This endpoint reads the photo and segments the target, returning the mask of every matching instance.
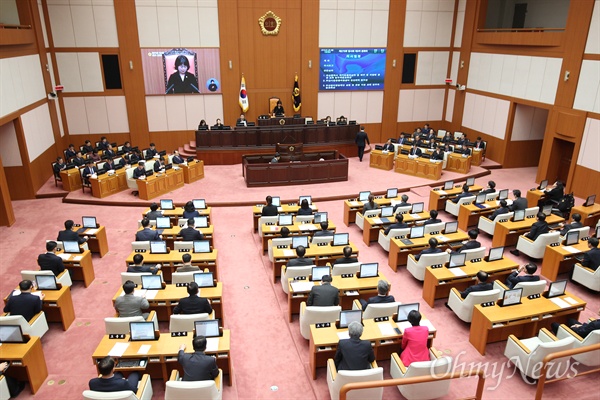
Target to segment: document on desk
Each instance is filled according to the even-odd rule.
[[[206,352],[214,352],[218,351],[219,347],[219,338],[217,337],[211,337],[210,338],[206,338],[207,340]]]
[[[450,239],[443,235],[439,235],[437,237],[436,235],[436,239],[439,241],[446,242]]]
[[[549,299],[552,301],[552,302],[561,308],[565,308],[570,307],[569,303],[564,300],[557,297]]]
[[[158,293],[158,290],[146,290],[146,299],[151,300],[155,298]]]
[[[270,226],[270,230],[271,232],[278,231],[279,229],[279,227],[277,226]]]
[[[351,204],[350,205],[353,207],[358,207],[364,204],[361,203],[363,202],[353,201],[349,203]]]
[[[121,357],[127,349],[130,343],[126,342],[118,342],[120,343],[115,343],[115,344],[111,350],[109,351],[108,356],[115,357]]]
[[[422,319],[420,322],[420,326],[427,326],[430,333],[431,332],[435,332],[436,330],[436,329],[432,324],[430,320],[426,319]]]
[[[566,251],[574,254],[577,253],[581,253],[581,251],[571,246],[562,246],[562,249]]]
[[[135,289],[134,292],[134,296],[141,297],[145,296],[147,291],[146,289]],[[121,295],[124,295],[124,293],[123,291]]]
[[[57,254],[61,259],[65,260],[69,260],[71,256],[70,254],[60,253],[62,254]]]
[[[378,326],[382,335],[385,336],[396,336],[397,334],[394,329],[391,323],[377,323]]]
[[[148,354],[151,348],[151,345],[147,344],[145,345],[141,345],[137,353],[138,354]]]
[[[449,268],[450,272],[452,272],[453,275],[459,277],[466,276],[467,274],[460,268]]]
[[[383,222],[381,218],[373,218],[373,220],[374,224],[379,225],[383,224]]]
[[[420,218],[420,215],[418,214],[410,213],[412,214],[408,214],[414,219],[416,219]]]
[[[312,224],[303,224],[299,226],[299,229],[302,231],[315,231],[318,229]]]
[[[440,195],[447,195],[447,192],[443,190],[437,190],[436,192]]]
[[[75,256],[73,257],[73,261],[79,261],[84,257],[80,255],[79,256]]]
[[[565,297],[564,300],[572,305],[577,305],[578,303],[577,301],[570,297]]]
[[[306,292],[310,292],[313,286],[314,286],[314,282],[298,281],[292,281],[291,284],[292,289],[294,293]]]
[[[98,231],[98,229],[87,229],[85,233],[88,235],[95,235]]]
[[[338,332],[337,335],[339,339],[339,340],[348,339],[350,338],[348,331],[344,331],[342,332]]]
[[[295,255],[295,251],[291,249],[287,249],[283,250],[283,255],[287,257],[291,257]]]

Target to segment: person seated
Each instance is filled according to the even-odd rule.
[[[483,271],[479,271],[476,276],[477,280],[477,283],[465,289],[464,291],[460,292],[462,299],[466,299],[470,292],[488,291],[493,289],[493,284],[487,282],[489,276],[487,272]]]
[[[564,184],[561,180],[557,180],[554,186],[545,190],[546,198],[545,204],[558,204],[564,196]]]
[[[122,154],[128,153],[132,151],[132,147],[130,142],[128,141],[126,141],[123,145],[121,149],[121,151],[124,153]]]
[[[529,263],[524,266],[520,266],[517,270],[513,272],[508,276],[506,280],[506,285],[510,288],[508,289],[513,289],[518,283],[523,282],[532,282],[541,280],[539,275],[534,275],[537,270],[537,265],[533,263]],[[526,275],[519,276],[519,274],[524,271],[526,271]]]
[[[124,157],[126,160],[128,164],[132,165],[141,161],[142,159],[141,155],[138,149],[132,149],[128,156],[126,154]]]
[[[470,156],[471,154],[471,149],[465,145],[465,147],[464,145],[460,151],[460,154],[464,156]]]
[[[279,162],[281,158],[280,153],[276,152],[274,156],[270,161],[269,163],[272,164],[279,163]]]
[[[526,199],[521,197],[521,191],[517,189],[513,190],[514,199],[511,205],[508,207],[510,211],[523,210],[525,210],[528,206],[527,201]]]
[[[448,131],[444,136],[442,139],[442,142],[446,144],[451,144],[455,141],[454,140],[452,136],[451,132]]]
[[[215,123],[212,127],[211,129],[218,130],[222,130],[224,127],[223,122],[222,124],[221,119],[217,118]]]
[[[301,203],[300,202],[300,207],[297,212],[297,215],[313,215],[313,211],[310,207],[307,199],[303,199]]]
[[[72,162],[75,166],[79,167],[85,165],[86,161],[86,160],[83,156],[81,151],[77,151],[76,155],[72,160]]]
[[[155,160],[153,167],[154,172],[157,173],[161,173],[165,172],[165,164],[164,159],[157,154],[157,155],[154,156]]]
[[[463,133],[459,139],[458,138],[457,145],[462,146],[467,146],[469,143],[469,141],[466,135]]]
[[[417,127],[413,133],[413,141],[417,141],[420,140],[422,133],[422,129],[419,127]]]
[[[149,309],[149,303],[144,294],[140,296],[133,295],[136,285],[133,281],[127,280],[122,286],[124,295],[117,297],[114,302],[114,307],[119,317],[134,317],[141,316],[145,319],[148,317],[149,313],[144,313],[141,311]]]
[[[67,160],[70,160],[75,157],[77,152],[76,153],[75,146],[72,144],[71,144],[67,147],[69,148],[65,150],[65,156]]]
[[[150,143],[149,145],[149,149],[146,150],[146,154],[145,157],[146,159],[150,159],[154,158],[154,156],[158,154],[158,151],[156,150],[155,143]]]
[[[366,308],[370,304],[391,303],[396,301],[393,295],[389,295],[390,288],[390,284],[384,280],[379,280],[377,287],[378,295],[370,298],[367,300],[361,299],[359,300],[362,306],[363,312]]]
[[[290,229],[285,226],[280,228],[280,238],[288,238],[290,234]]]
[[[398,137],[397,144],[399,145],[403,145],[408,144],[408,139],[406,138],[404,133],[401,133],[399,139]]]
[[[429,248],[423,250],[418,254],[414,256],[417,261],[419,260],[422,255],[427,254],[432,254],[443,253],[442,249],[438,248],[438,240],[433,237],[428,240]]]
[[[531,230],[523,236],[533,241],[534,241],[542,234],[550,232],[549,226],[545,220],[547,216],[542,212],[538,212],[537,217],[537,221],[531,226]],[[515,249],[510,251],[512,254],[518,256],[520,255],[520,250]]]
[[[464,242],[463,241],[463,246],[460,247],[458,251],[454,252],[449,249],[446,251],[450,254],[457,254],[462,252],[466,250],[479,248],[481,247],[481,243],[480,242],[476,240],[478,238],[479,230],[475,228],[468,231],[469,240]]]
[[[324,237],[328,236],[332,237],[334,235],[334,231],[333,230],[329,230],[328,227],[329,226],[328,221],[321,221],[320,224],[321,229],[320,231],[316,231],[314,234],[315,237]]]
[[[104,157],[103,158],[104,164],[102,168],[103,171],[108,171],[116,169],[112,158],[106,156]]]
[[[161,264],[157,264],[153,267],[144,265],[144,259],[142,255],[138,253],[134,255],[133,260],[134,265],[127,268],[127,272],[132,273],[140,273],[149,272],[154,275],[158,273],[161,268]]]
[[[354,257],[352,257],[352,248],[349,246],[345,246],[343,250],[344,257],[339,258],[334,261],[334,265],[353,263],[354,263],[358,262],[358,258]]]
[[[57,157],[56,162],[53,166],[53,168],[54,176],[57,178],[61,178],[60,175],[60,171],[61,171],[66,169],[66,165],[62,157]]]
[[[341,116],[337,118],[336,123],[338,125],[346,125],[347,123],[347,118],[345,116],[341,115]]]
[[[469,186],[465,184],[462,187],[462,192],[454,198],[451,201],[456,204],[458,203],[461,198],[468,197],[472,196],[472,195],[469,191]]]
[[[94,391],[101,392],[133,391],[135,393],[137,389],[140,378],[140,374],[136,371],[131,372],[127,378],[124,378],[123,374],[119,372],[115,372],[116,361],[111,357],[107,356],[99,361],[98,367],[101,377],[94,378],[89,381],[89,388]]]
[[[203,119],[199,122],[198,129],[198,130],[207,129],[208,129],[208,125],[204,119]]]
[[[280,117],[285,115],[285,113],[284,109],[280,100],[278,100],[272,112],[274,117]]]
[[[588,244],[589,250],[583,254],[583,259],[581,263],[582,266],[589,268],[595,271],[599,268],[600,264],[600,249],[598,249],[599,239],[595,237],[588,238]]]
[[[22,316],[26,321],[30,321],[35,315],[42,311],[42,300],[45,296],[41,292],[41,297],[36,295],[32,294],[33,286],[33,282],[30,280],[22,280],[19,285],[20,294],[16,295],[14,294],[10,294],[8,300],[5,305],[3,311],[6,313],[10,313],[11,316]]]
[[[236,126],[247,126],[247,122],[244,114],[241,114],[239,118],[238,118],[236,122]]]
[[[189,253],[185,253],[182,257],[182,265],[178,266],[176,270],[176,272],[201,272],[201,269],[197,266],[195,266],[191,264],[192,257]]]
[[[108,144],[106,150],[104,150],[103,157],[108,157],[112,159],[112,158],[116,157],[116,153],[113,148],[111,144]]]
[[[368,199],[368,201],[364,204],[362,212],[363,216],[364,215],[366,211],[379,209],[379,205],[374,201],[375,197],[373,194],[369,194]]]
[[[499,205],[501,206],[495,210],[494,211],[488,218],[493,221],[498,215],[505,214],[509,212],[509,209],[507,205],[507,201],[505,200],[500,200]]]
[[[89,185],[90,183],[89,179],[93,176],[97,175],[98,171],[97,167],[95,166],[93,161],[89,159],[86,163],[86,167],[83,170],[82,175],[85,184]]]
[[[384,145],[382,149],[384,151],[394,152],[395,148],[394,149],[394,145],[391,141],[391,139],[388,139]]]
[[[441,146],[437,146],[431,155],[431,160],[436,160],[443,161],[444,157],[444,153]]]
[[[85,140],[84,144],[82,148],[82,153],[85,154],[89,154],[93,152],[94,148],[90,140]]]
[[[144,218],[141,222],[142,230],[137,231],[135,235],[135,241],[158,241],[162,240],[162,236],[159,230],[154,230],[150,228],[150,221],[148,218]]]
[[[194,337],[192,342],[194,353],[190,354],[185,354],[186,344],[180,344],[177,360],[182,367],[184,372],[183,377],[183,381],[206,381],[215,379],[219,375],[219,371],[215,357],[206,355],[205,352],[207,345],[207,338],[201,335]]]
[[[331,118],[329,115],[327,116],[325,116],[327,117],[323,119],[323,121],[326,126],[331,126],[336,124],[332,123]]]
[[[485,149],[485,143],[483,142],[481,137],[477,137],[476,141],[473,145],[473,148],[476,149],[481,149],[481,150]]]
[[[57,237],[57,241],[74,241],[79,244],[83,244],[88,240],[88,236],[80,236],[77,231],[73,231],[74,221],[70,220],[66,220],[64,223],[65,230],[59,232]]]
[[[436,210],[431,210],[430,213],[430,218],[424,221],[423,225],[427,225],[439,223],[443,222],[440,220],[442,219],[438,219],[438,211]]]
[[[11,376],[5,375],[5,373],[10,366],[9,362],[3,361],[5,362],[0,362],[0,375],[4,380],[8,389],[8,395],[12,398],[16,398],[20,393],[25,388],[26,382],[22,381],[19,381]],[[2,394],[4,395],[5,393],[3,390]]]
[[[561,223],[559,224],[561,228],[560,235],[564,237],[567,233],[569,230],[574,229],[583,228],[583,224],[579,221],[581,221],[581,216],[579,213],[575,213],[571,216],[573,221],[571,224],[567,224]]]
[[[371,364],[375,359],[374,351],[370,341],[360,339],[363,332],[363,325],[359,322],[353,320],[348,326],[349,339],[343,339],[339,341],[334,358],[334,362],[337,370],[363,370],[371,368]]]
[[[434,137],[431,138],[427,137],[428,143],[424,146],[428,149],[434,150],[437,149],[438,145],[437,147],[436,138]]]
[[[566,325],[575,333],[583,339],[584,339],[592,332],[596,330],[600,330],[600,319],[595,319],[587,323],[582,323],[577,320],[572,318],[568,318]],[[556,336],[560,324],[555,322],[551,323],[551,329]],[[600,310],[599,313],[600,316]]]
[[[267,196],[266,199],[266,205],[262,207],[261,215],[264,216],[277,216],[278,214],[278,207],[273,205],[272,202],[272,196]]]
[[[406,207],[411,205],[411,203],[408,203],[409,197],[408,195],[404,194],[402,195],[401,196],[401,202],[395,205],[393,211],[395,214],[397,210],[397,209],[401,207]]]
[[[332,279],[331,275],[323,275],[321,281],[321,285],[317,285],[313,286],[309,294],[306,304],[309,306],[335,306],[339,305],[339,290],[335,287],[331,285]]]
[[[208,300],[204,298],[198,296],[199,290],[198,284],[195,282],[190,282],[187,287],[187,292],[189,296],[180,300],[173,310],[173,314],[195,314],[206,313],[210,315],[213,310]]]
[[[202,216],[200,214],[197,210],[196,210],[192,201],[188,201],[184,206],[184,210],[182,216],[182,218],[187,219],[189,219]]]
[[[195,219],[190,217],[187,221],[187,227],[180,230],[178,236],[182,236],[181,237],[183,241],[190,241],[201,240],[204,238],[203,234],[199,231],[195,229]]]
[[[133,175],[132,175],[134,179],[145,179],[146,175],[145,166],[145,162],[140,160],[137,167],[133,170]],[[131,158],[130,161],[131,163]]]
[[[109,143],[106,137],[104,136],[102,136],[100,141],[97,147],[98,150],[102,150],[103,151],[107,149],[109,144]]]
[[[496,184],[494,181],[490,180],[489,182],[488,180],[488,184],[486,188],[480,192],[478,193],[481,194],[488,194],[495,193],[496,189],[495,191]]]
[[[430,141],[430,142],[438,140],[437,139],[436,132],[432,129],[430,127],[428,134],[427,132],[426,140]]]
[[[418,146],[418,142],[414,141],[412,146],[409,152],[409,156],[415,156],[419,157],[423,154],[422,153],[421,149],[416,146]]]
[[[52,271],[56,277],[65,270],[63,259],[55,254],[55,250],[57,247],[57,242],[53,241],[47,241],[46,244],[46,253],[42,254],[38,256],[37,262],[41,270],[48,271]]]
[[[397,229],[408,228],[407,224],[403,222],[403,214],[398,213],[395,216],[396,223],[390,224],[384,231],[384,235],[388,235],[391,230],[393,229]]]
[[[162,217],[164,213],[160,210],[158,210],[159,206],[158,203],[154,202],[150,205],[150,210],[151,211],[146,214],[145,218],[151,221],[153,220],[155,221],[157,217]]]
[[[185,163],[185,159],[180,155],[178,150],[174,150],[173,152],[172,163],[177,165]]]
[[[403,333],[402,342],[402,351],[399,357],[406,368],[413,362],[426,361],[430,361],[430,358],[428,346],[429,328],[426,326],[420,326],[421,316],[420,312],[417,310],[411,310],[408,315],[407,318],[411,325],[411,327],[405,329]]]
[[[292,259],[288,260],[287,265],[286,263],[287,267],[306,266],[314,265],[314,261],[308,258],[305,258],[306,248],[303,246],[299,246],[296,248],[296,252],[297,258]]]

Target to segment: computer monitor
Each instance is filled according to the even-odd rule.
[[[497,261],[495,260],[500,260],[503,258],[504,246],[500,246],[502,247],[491,248],[488,255],[488,262]]]
[[[466,185],[469,186],[473,186],[475,182],[475,177],[471,177],[466,180]]]
[[[580,231],[576,230],[575,231],[571,231],[567,232],[565,241],[565,245],[568,246],[576,245],[579,241],[579,239]]]
[[[543,190],[546,189],[546,188],[548,184],[548,180],[543,180],[540,182],[539,189],[539,190]]]
[[[54,275],[35,275],[36,285],[39,290],[58,290],[56,278]]]
[[[376,263],[366,263],[360,264],[360,278],[368,278],[377,277],[378,275],[378,262],[374,262]]]
[[[514,213],[513,218],[513,222],[516,222],[521,221],[525,219],[525,210],[515,210]]]
[[[173,210],[174,208],[173,200],[171,199],[161,199],[160,202],[160,209],[163,210]]]
[[[167,243],[164,241],[151,241],[150,244],[150,253],[153,254],[167,254],[168,252],[167,247]]]
[[[210,245],[210,241],[208,240],[198,240],[193,242],[193,249],[194,253],[209,253],[211,252]]]
[[[399,322],[403,322],[408,320],[408,314],[412,311],[414,310],[419,311],[419,308],[420,304],[418,303],[409,303],[405,304],[400,304],[398,307],[397,313],[397,317],[396,321]]]
[[[140,341],[155,340],[155,329],[154,322],[150,321],[143,321],[138,322],[130,322],[130,341]]]
[[[93,229],[98,227],[96,217],[92,216],[83,216],[82,219],[82,227],[85,228],[91,228]]]
[[[589,207],[595,204],[596,195],[595,194],[593,195],[588,196],[583,206]]]
[[[306,196],[300,196],[299,199],[298,204],[301,204],[304,199],[305,201],[305,198],[310,206],[312,203],[312,197],[309,195]]]
[[[392,206],[381,207],[381,212],[380,216],[383,217],[389,217],[393,216],[394,212],[394,207]]]
[[[502,305],[503,307],[508,306],[519,304],[521,303],[521,299],[523,288],[515,288],[517,289],[506,290],[504,293],[502,301]]]
[[[420,238],[424,237],[425,226],[423,225],[419,226],[413,226],[410,231],[410,238],[413,239]]]
[[[372,193],[369,191],[363,191],[359,192],[358,200],[363,202],[368,201],[369,195]]]
[[[214,281],[214,277],[212,272],[203,272],[201,273],[195,273],[193,274],[194,282],[197,283],[199,288],[215,287]]]
[[[82,251],[81,250],[77,241],[63,241],[63,249],[65,253],[79,253]]]
[[[486,199],[486,194],[478,194],[476,197],[475,202],[476,204],[480,204],[485,203]]]
[[[393,198],[397,197],[398,193],[398,189],[396,188],[389,188],[391,189],[387,189],[386,198]]]
[[[19,325],[0,325],[0,343],[23,343],[25,342],[21,328]]]
[[[332,274],[330,272],[330,268],[326,266],[317,266],[312,268],[311,275],[311,281],[315,282],[320,281],[321,281],[323,276]]]
[[[195,336],[214,337],[220,337],[219,321],[220,322],[219,318],[214,320],[194,321]]]
[[[159,229],[169,229],[171,228],[171,224],[170,219],[169,217],[157,217],[156,220],[156,228]]]
[[[414,214],[423,212],[424,208],[424,203],[422,202],[418,202],[420,203],[416,203],[412,204],[411,213],[413,213]]]
[[[552,205],[544,205],[541,211],[547,216],[551,215],[552,211]]]
[[[333,246],[345,246],[349,244],[349,233],[335,233],[333,237]]]
[[[567,280],[559,280],[561,281],[557,281],[550,283],[548,291],[547,298],[551,298],[561,296],[565,293],[567,284]]]
[[[278,219],[278,225],[281,226],[288,226],[293,225],[293,215],[291,214],[279,214]]]
[[[452,189],[454,185],[454,181],[448,181],[444,183],[443,191],[444,190],[450,190]]]
[[[444,234],[449,234],[454,233],[458,231],[458,221],[453,221],[445,223]]]
[[[146,176],[148,177],[153,175],[154,174],[153,170],[146,170],[145,173]]]
[[[300,246],[307,247],[308,247],[308,236],[293,236],[292,239],[292,249],[294,249]]]
[[[314,223],[321,224],[319,223],[324,222],[328,221],[328,213],[326,212],[317,212],[315,213],[314,214]]]
[[[273,196],[272,199],[272,205],[278,207],[282,206],[281,205],[281,201],[279,196]]]
[[[340,312],[339,327],[340,328],[347,328],[350,323],[355,321],[361,323],[362,319],[362,310],[345,310]]]
[[[195,223],[195,227],[198,228],[207,228],[208,226],[208,217],[206,216],[197,216],[199,217],[194,217]]]
[[[153,290],[162,289],[162,283],[161,276],[159,275],[143,275],[141,276],[142,284],[142,289]]]
[[[509,193],[509,189],[502,189],[504,190],[500,190],[499,193],[498,200],[504,200],[508,199]]]
[[[206,209],[206,204],[205,199],[193,199],[192,201],[195,209],[197,210],[200,209]]]
[[[464,253],[460,253],[456,254],[452,254],[449,261],[448,268],[450,268],[461,267],[465,265],[466,258],[466,254]]]

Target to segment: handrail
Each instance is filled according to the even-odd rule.
[[[572,378],[572,377],[567,376],[559,378],[548,380],[546,376],[549,362],[555,359],[593,351],[600,350],[600,343],[598,343],[593,345],[560,351],[546,355],[544,358],[537,385],[535,400],[541,400],[542,398],[545,383],[550,383]],[[579,373],[575,376],[584,375],[596,372],[600,372],[600,367]]]
[[[439,377],[423,376],[408,378],[401,378],[376,381],[347,383],[341,387],[340,392],[339,400],[347,400],[347,392],[352,390],[365,389],[412,384],[424,383],[443,380],[463,378],[463,377],[478,376],[478,382],[475,396],[461,399],[462,400],[481,400],[485,383],[485,375],[483,370],[479,369],[470,369],[472,370],[450,373]]]
[[[559,32],[565,31],[565,28],[549,28],[537,27],[535,28],[487,28],[477,29],[478,32],[515,32],[519,33],[540,32],[544,32],[548,31]]]
[[[1,24],[0,22],[0,29],[32,29],[32,26],[30,25],[24,25],[6,24]]]

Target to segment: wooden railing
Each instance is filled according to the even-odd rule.
[[[477,29],[478,32],[514,32],[518,33],[537,32],[561,32],[565,31],[565,28],[547,28],[537,27],[535,28],[489,28]]]
[[[30,25],[20,25],[2,24],[0,22],[0,29],[30,29],[33,27]]]

